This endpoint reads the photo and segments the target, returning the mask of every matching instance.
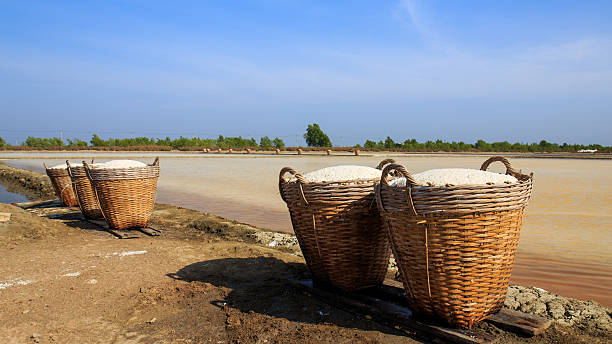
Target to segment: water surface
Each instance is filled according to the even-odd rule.
[[[2,184],[0,184],[0,203],[16,203],[27,202],[28,198],[21,194],[8,191],[6,187]]]

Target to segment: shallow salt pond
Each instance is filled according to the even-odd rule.
[[[4,185],[0,184],[0,203],[13,203],[28,202],[29,200],[25,196],[21,194],[8,191],[6,187]]]
[[[510,158],[513,167],[534,173],[534,193],[525,215],[512,282],[527,285],[533,285],[568,296],[595,299],[612,307],[612,298],[608,290],[612,282],[612,160],[552,159],[528,159]],[[100,162],[119,157],[150,163],[155,155],[160,155],[161,176],[159,181],[158,202],[169,203],[195,209],[278,231],[291,232],[291,224],[287,209],[278,192],[278,173],[282,167],[289,166],[303,173],[330,166],[354,164],[374,167],[387,156],[266,156],[186,154],[90,153],[82,157],[99,157]],[[487,157],[399,155],[392,157],[415,173],[437,168],[478,168]],[[41,159],[34,157],[26,159],[8,160],[7,164],[44,173]],[[60,159],[45,159],[48,165],[65,162],[65,156],[76,157],[75,153],[54,156]],[[502,163],[494,163],[489,170],[502,172]]]

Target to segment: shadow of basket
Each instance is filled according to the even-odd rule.
[[[391,334],[400,334],[397,330],[366,320],[361,316],[337,309],[295,288],[287,280],[309,278],[309,271],[304,263],[288,263],[274,257],[254,257],[252,258],[229,258],[209,260],[187,265],[175,273],[168,274],[169,278],[190,282],[198,282],[209,283],[215,286],[231,289],[224,300],[217,300],[210,303],[218,307],[232,307],[243,313],[255,313],[305,324],[331,324],[348,329],[359,329],[369,331],[378,331]]]

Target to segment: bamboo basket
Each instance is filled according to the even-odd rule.
[[[84,216],[89,219],[99,219],[103,218],[94,190],[88,177],[87,176],[84,166],[72,166],[68,159],[66,163],[68,167],[68,173],[71,180],[74,193],[76,196],[79,207],[83,215]],[[94,160],[92,159],[91,163],[93,164]]]
[[[61,203],[68,207],[73,207],[78,205],[78,202],[74,193],[72,189],[71,180],[69,175],[67,169],[51,169],[43,162],[46,172],[50,179],[54,188],[55,192]]]
[[[110,227],[121,230],[125,229],[146,227],[154,206],[158,178],[160,170],[158,157],[153,163],[145,167],[110,169],[97,169],[90,166],[83,160],[86,173],[90,181],[104,218]]]
[[[375,202],[373,187],[377,179],[369,180],[338,182],[308,182],[292,168],[286,167],[280,171],[279,180],[280,195],[287,205],[295,233],[315,284],[320,287],[333,288],[348,291],[361,289],[378,285],[384,280],[390,255],[390,244]],[[393,159],[386,159],[379,164],[378,169],[389,163],[393,163]],[[288,180],[284,177],[286,173],[293,175],[296,180]]]
[[[519,183],[505,184],[445,186],[417,186],[412,176],[403,166],[393,164],[386,167],[376,188],[378,208],[388,225],[392,249],[397,262],[409,304],[418,313],[437,316],[454,326],[469,328],[479,321],[500,310],[504,302],[518,243],[523,214],[532,192],[532,174],[528,176],[514,170],[504,157],[493,157],[482,163],[481,170],[486,170],[492,162],[501,161],[506,167],[506,173],[519,179]],[[389,174],[405,176],[407,187],[393,187],[388,184]]]

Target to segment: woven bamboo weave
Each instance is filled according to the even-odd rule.
[[[513,169],[504,157],[493,157],[484,162],[480,169],[486,170],[490,163],[500,161],[506,165],[506,173],[517,177],[519,183],[505,184],[448,186],[440,187],[418,186],[411,175],[403,166],[393,164],[384,168],[380,183],[376,186],[378,206],[384,219],[387,223],[393,251],[410,305],[416,312],[440,317],[452,325],[467,328],[500,310],[504,302],[518,244],[524,209],[530,198],[532,190],[532,175],[527,176]],[[388,176],[393,174],[407,177],[406,187],[393,187],[388,185]]]
[[[98,219],[103,218],[95,192],[87,175],[84,166],[72,166],[67,159],[66,163],[68,167],[68,172],[71,179],[73,190],[76,196],[80,210],[85,217],[89,219]]]
[[[103,216],[110,227],[121,230],[131,228],[146,227],[154,206],[158,179],[160,170],[159,165],[159,158],[155,158],[154,163],[145,167],[113,169],[92,168],[84,161],[85,170],[95,193]]]
[[[314,283],[322,287],[335,288],[347,291],[370,287],[380,284],[385,276],[390,255],[390,247],[385,229],[376,205],[373,190],[374,183],[378,180],[368,180],[337,182],[308,182],[292,168],[286,167],[280,171],[279,182],[280,195],[287,204],[294,230],[307,264],[311,272]],[[394,161],[388,158],[378,166],[379,170],[386,164]],[[285,179],[286,172],[293,175],[293,179]]]
[[[43,163],[47,174],[51,181],[57,196],[62,203],[63,204],[68,207],[73,207],[78,205],[78,202],[72,188],[72,183],[69,175],[67,169],[52,169],[47,167],[46,163]]]

